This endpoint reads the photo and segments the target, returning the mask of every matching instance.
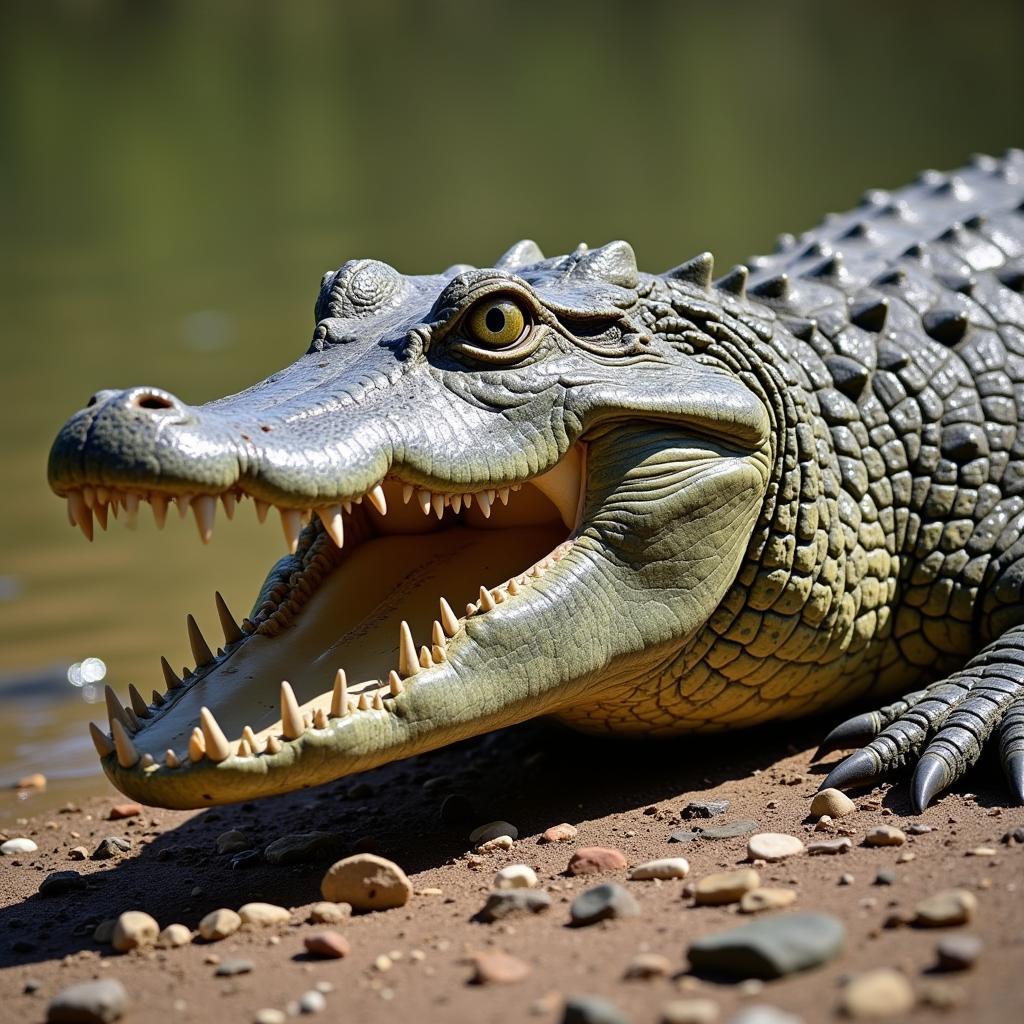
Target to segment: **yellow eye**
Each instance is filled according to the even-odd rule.
[[[526,316],[520,307],[509,298],[500,298],[482,302],[472,311],[468,321],[469,330],[474,339],[490,347],[499,347],[509,345],[520,339],[527,326]]]

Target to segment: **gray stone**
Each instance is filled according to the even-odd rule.
[[[233,959],[224,961],[216,967],[215,976],[226,977],[250,973],[253,969],[253,962],[243,959]]]
[[[759,1004],[745,1007],[729,1018],[728,1024],[803,1024],[803,1018],[797,1016],[769,1005],[763,1004]]]
[[[771,917],[735,928],[702,937],[691,944],[688,953],[692,969],[701,972],[716,973],[745,978],[775,978],[829,962],[841,951],[845,937],[845,928],[839,919],[831,915],[819,913],[799,913]]]
[[[68,870],[55,872],[47,876],[39,886],[39,894],[44,897],[54,897],[84,890],[86,886],[86,879],[76,871]]]
[[[298,1002],[298,1007],[301,1014],[310,1015],[319,1013],[326,1009],[326,1000],[323,994],[314,989],[306,992],[301,996]]]
[[[617,883],[605,883],[588,889],[579,894],[571,905],[570,914],[572,923],[577,926],[587,926],[603,920],[635,916],[640,915],[640,908],[633,896]]]
[[[113,977],[72,985],[60,993],[49,1003],[47,1014],[47,1024],[110,1024],[123,1016],[127,1002],[127,993],[122,983]]]
[[[690,842],[696,839],[704,839],[713,840],[734,838],[751,834],[757,832],[760,827],[757,821],[745,819],[739,819],[706,827],[696,826],[689,830],[680,830],[672,833],[668,840],[672,842]]]
[[[477,914],[478,919],[489,923],[519,914],[536,914],[547,910],[551,904],[551,896],[543,890],[514,889],[496,891],[489,894],[483,907]]]
[[[807,848],[807,852],[809,856],[828,855],[838,855],[848,853],[852,848],[853,844],[851,839],[847,837],[840,837],[835,839],[814,841],[808,844]]]
[[[91,856],[92,860],[99,860],[112,859],[130,851],[132,843],[129,839],[117,835],[103,838]]]
[[[308,862],[327,858],[334,855],[340,848],[342,840],[337,834],[314,831],[313,832],[285,835],[271,843],[264,849],[264,859],[269,863],[277,865]]]
[[[613,1003],[600,997],[592,996],[575,996],[567,999],[565,1003],[561,1024],[628,1024],[628,1019],[622,1011]]]
[[[682,809],[681,816],[684,820],[701,819],[707,819],[724,814],[728,811],[730,804],[728,800],[712,800],[710,801],[691,801]]]
[[[970,969],[974,965],[981,953],[983,945],[978,937],[967,934],[952,934],[939,941],[936,948],[939,969],[945,971],[957,971]]]

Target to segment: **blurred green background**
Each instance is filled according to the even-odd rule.
[[[925,166],[954,167],[974,151],[998,152],[1022,141],[1024,7],[1018,3],[585,3],[411,2],[131,2],[9,2],[0,6],[0,318],[3,384],[0,423],[0,711],[15,740],[0,744],[0,786],[31,770],[44,771],[60,794],[101,785],[81,722],[103,715],[66,681],[69,663],[100,657],[119,690],[134,680],[146,694],[158,682],[158,654],[186,661],[185,612],[213,627],[212,589],[219,587],[240,615],[282,542],[275,524],[257,529],[250,506],[203,549],[190,522],[129,532],[117,524],[91,547],[73,530],[44,482],[47,447],[61,422],[99,387],[158,384],[195,404],[244,387],[298,356],[309,342],[312,304],[322,272],[356,255],[381,257],[407,272],[436,271],[454,262],[487,263],[520,237],[534,237],[549,254],[622,236],[633,243],[643,268],[657,271],[711,247],[723,266],[771,246],[776,232],[807,228],[829,209],[848,207],[867,186],[900,185]]]

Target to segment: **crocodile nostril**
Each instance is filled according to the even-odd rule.
[[[157,410],[169,409],[173,407],[173,402],[166,397],[156,394],[140,394],[135,396],[134,403],[138,408]]]

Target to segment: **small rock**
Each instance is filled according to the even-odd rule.
[[[143,948],[156,943],[160,930],[157,921],[149,914],[139,911],[129,911],[121,914],[116,921],[111,938],[111,943],[116,951],[125,953],[137,948]]]
[[[257,1011],[253,1019],[253,1024],[286,1024],[287,1016],[284,1011],[279,1010],[275,1008],[264,1008]]]
[[[497,891],[489,894],[483,907],[477,914],[478,919],[489,923],[519,914],[534,914],[546,911],[551,906],[551,896],[542,890],[525,890],[519,889]]]
[[[686,878],[690,870],[689,863],[685,858],[678,857],[676,858],[664,858],[644,863],[631,869],[628,874],[629,880],[665,880]]]
[[[69,859],[77,861],[85,860],[89,855],[87,847],[82,846],[77,846],[69,849],[68,854]]]
[[[361,911],[381,910],[404,906],[412,895],[412,887],[404,871],[396,863],[371,853],[361,853],[337,861],[326,873],[321,883],[321,893],[324,899],[338,903],[349,903],[354,910]]]
[[[198,930],[203,941],[212,942],[223,940],[238,930],[242,922],[240,916],[233,910],[226,908],[220,908],[209,913],[200,920]]]
[[[995,856],[997,852],[996,848],[985,846],[973,848],[967,851],[965,855],[967,856],[982,857],[988,857]]]
[[[810,814],[815,817],[827,815],[833,818],[845,817],[856,812],[856,806],[846,794],[834,788],[830,788],[817,792],[811,802]]]
[[[157,944],[164,948],[175,948],[190,944],[192,937],[192,933],[185,925],[178,923],[172,923],[161,930],[157,938]]]
[[[44,790],[47,785],[47,781],[46,776],[41,773],[33,773],[19,779],[14,788],[21,790]]]
[[[572,875],[597,874],[626,869],[627,861],[623,854],[615,848],[601,847],[583,847],[574,852],[568,863],[568,873]]]
[[[313,989],[306,992],[299,998],[298,1003],[299,1012],[304,1015],[311,1015],[319,1013],[326,1009],[326,1000],[323,994],[317,990]]]
[[[803,1024],[803,1019],[787,1012],[766,1004],[746,1006],[730,1018],[728,1024]]]
[[[926,1006],[945,1011],[965,1005],[968,999],[968,993],[962,987],[941,981],[926,981],[921,984],[920,993],[921,1002]]]
[[[470,833],[469,839],[472,844],[478,845],[501,836],[508,836],[513,840],[518,839],[519,833],[515,826],[505,821],[497,820],[478,827]]]
[[[44,897],[54,897],[84,890],[86,886],[86,879],[76,871],[69,870],[54,872],[47,876],[39,886],[39,894]]]
[[[757,832],[760,826],[755,820],[741,819],[716,825],[695,828],[673,832],[669,837],[669,841],[686,843],[699,839],[706,839],[713,840],[735,838]]]
[[[123,1016],[127,1003],[127,993],[122,983],[112,977],[73,985],[59,993],[49,1004],[47,1012],[47,1024],[110,1024]]]
[[[890,886],[895,885],[898,879],[897,871],[890,869],[883,869],[878,871],[875,877],[874,884],[880,886]]]
[[[707,819],[725,814],[728,810],[730,805],[729,800],[714,800],[710,801],[691,801],[681,810],[681,816],[683,820]]]
[[[501,835],[485,841],[477,845],[475,848],[478,852],[483,853],[502,851],[506,851],[512,848],[514,841],[510,835]]]
[[[952,934],[939,941],[936,948],[938,961],[937,968],[944,971],[957,971],[970,969],[974,965],[981,953],[983,945],[980,939],[975,936],[966,934]]]
[[[332,833],[314,831],[306,833],[290,834],[281,837],[268,845],[264,850],[263,856],[268,863],[277,865],[308,862],[331,856],[337,851],[341,841],[338,836]]]
[[[906,841],[906,837],[903,831],[895,826],[881,825],[871,829],[866,833],[864,841],[866,846],[878,847],[903,845]]]
[[[496,873],[493,884],[493,889],[535,888],[538,884],[538,878],[534,870],[527,865],[521,864],[507,865]]]
[[[38,848],[37,844],[31,839],[24,837],[15,837],[0,844],[0,855],[9,856],[30,854],[36,852]]]
[[[351,917],[352,911],[351,905],[347,903],[336,903],[324,901],[316,903],[311,907],[308,919],[311,923],[330,924],[339,924]]]
[[[666,977],[672,972],[672,965],[667,957],[656,953],[647,952],[637,954],[628,965],[623,976],[625,980],[646,980],[661,977]]]
[[[112,859],[130,851],[132,842],[126,838],[117,836],[104,837],[91,855],[91,859],[96,860]]]
[[[351,947],[346,938],[336,931],[323,931],[304,937],[304,944],[306,951],[312,956],[325,959],[342,959],[351,952]]]
[[[250,973],[253,969],[253,965],[252,961],[241,959],[225,960],[217,966],[214,972],[215,976],[224,977],[228,977]]]
[[[839,919],[831,915],[818,913],[800,913],[773,916],[734,928],[701,937],[690,945],[688,953],[692,968],[697,971],[726,974],[737,977],[771,979],[826,963],[839,954],[845,939],[845,928]]]
[[[929,825],[921,823],[915,823],[910,825],[906,828],[906,832],[910,835],[920,835],[927,834],[933,831],[933,827]]]
[[[839,876],[838,884],[842,886],[849,886],[855,884],[855,876],[850,873],[844,873]]]
[[[852,848],[852,840],[846,836],[829,840],[821,840],[810,843],[807,847],[807,852],[809,856],[826,855],[836,855],[848,853]]]
[[[237,830],[229,830],[219,835],[216,840],[216,850],[218,854],[233,854],[249,850],[252,846],[252,842],[244,832]]]
[[[905,976],[895,969],[884,967],[868,971],[850,980],[843,991],[840,1003],[841,1010],[853,1019],[873,1019],[904,1015],[912,1009],[916,1001],[912,986]]]
[[[796,901],[797,895],[796,891],[787,888],[758,888],[744,893],[740,901],[740,912],[749,914],[788,907]]]
[[[596,996],[575,996],[566,1000],[564,1007],[561,1024],[628,1024],[628,1020],[624,1013],[614,1004],[607,1000]]]
[[[805,848],[803,842],[797,837],[781,833],[758,833],[749,838],[747,848],[748,860],[763,860],[767,862],[776,862],[803,852]]]
[[[664,1005],[660,1011],[659,1024],[714,1024],[719,1019],[720,1013],[718,1005],[713,1000],[705,998],[677,999]]]
[[[759,887],[761,878],[754,869],[742,869],[737,871],[716,873],[706,876],[697,882],[694,893],[696,904],[707,906],[723,905],[738,902],[744,894]]]
[[[474,973],[469,983],[480,985],[514,983],[524,979],[532,972],[530,965],[512,955],[496,950],[476,953],[473,959]]]
[[[618,883],[606,883],[586,890],[579,894],[573,902],[570,909],[571,924],[578,926],[587,926],[603,920],[636,916],[640,915],[640,908],[633,896]]]
[[[142,805],[132,802],[130,803],[122,803],[114,805],[110,808],[108,815],[108,820],[118,820],[125,819],[137,816],[142,813]]]
[[[971,921],[977,908],[977,900],[973,893],[964,889],[951,889],[937,893],[919,902],[915,909],[914,925],[920,927],[943,927],[963,925]]]
[[[42,987],[43,983],[39,979],[33,978],[27,978],[24,983],[22,989],[22,994],[35,994]]]
[[[576,838],[578,831],[574,826],[568,823],[561,823],[550,827],[544,831],[538,841],[544,843],[569,842]]]
[[[95,928],[93,934],[94,941],[103,944],[110,944],[117,919],[111,918],[102,920]]]
[[[288,909],[268,903],[258,902],[252,902],[244,905],[237,911],[242,923],[253,927],[268,927],[288,923],[291,918],[291,913]]]

